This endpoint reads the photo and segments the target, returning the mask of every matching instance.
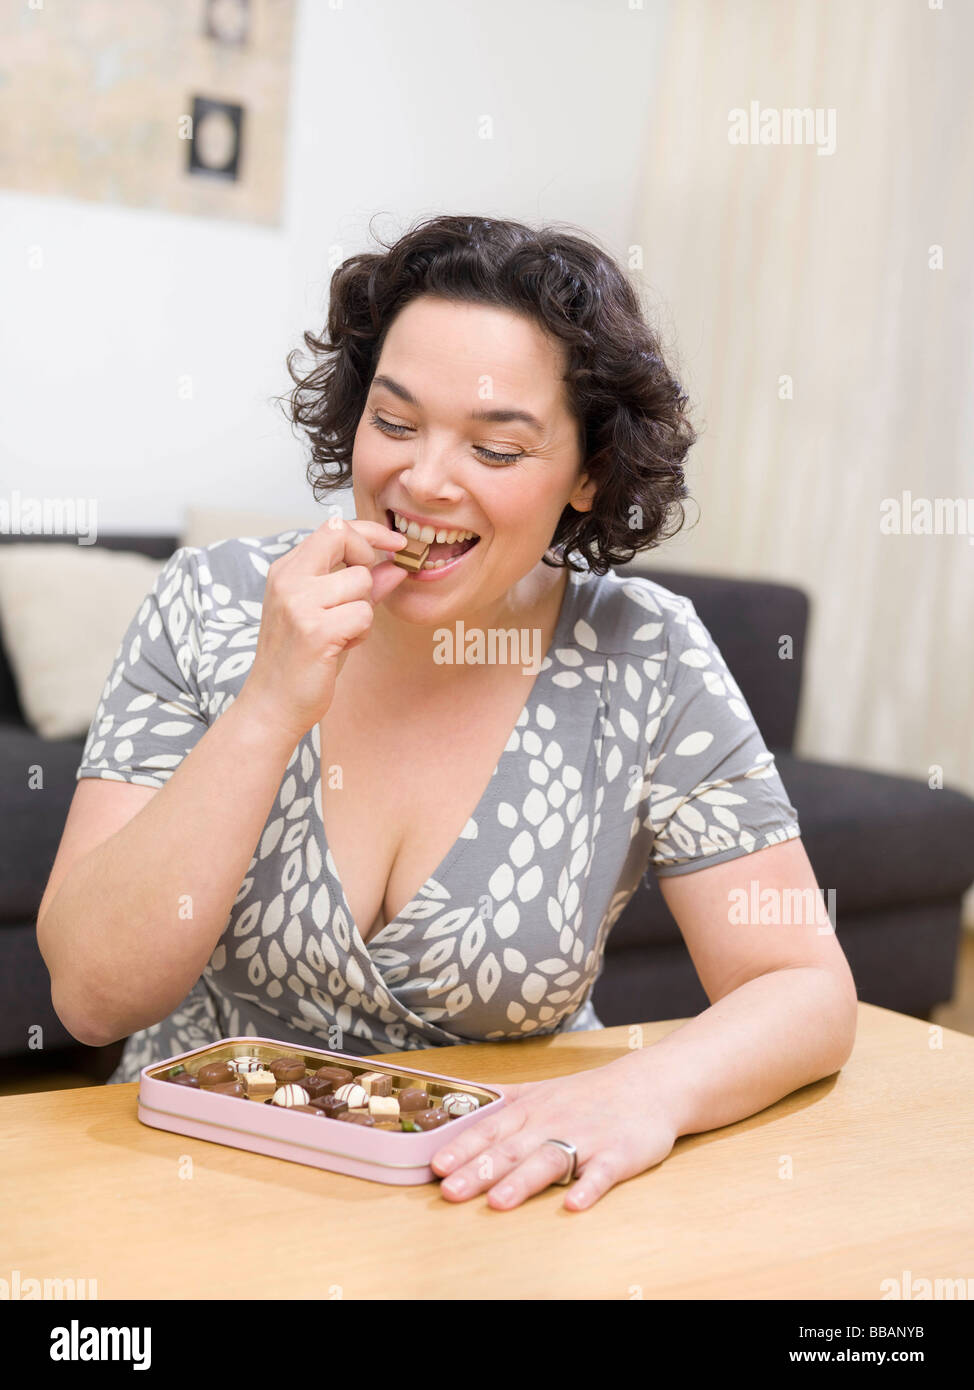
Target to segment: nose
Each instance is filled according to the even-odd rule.
[[[459,483],[457,458],[448,447],[440,447],[415,441],[412,460],[402,469],[401,480],[412,496],[418,499],[431,499],[455,500],[463,494]]]

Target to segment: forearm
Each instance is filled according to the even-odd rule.
[[[103,1044],[159,1021],[181,1002],[200,976],[221,935],[296,742],[274,732],[240,698],[220,716],[178,766],[170,779],[123,828],[100,844],[67,874],[44,915],[37,935],[51,975],[53,1005],[67,1027],[84,1041]]]
[[[855,1036],[856,1005],[853,985],[816,966],[777,970],[748,981],[656,1043],[633,1051],[609,1065],[633,1070],[641,1084],[658,1088],[677,1135],[706,1132],[748,1117],[798,1089],[839,1070],[851,1052]]]

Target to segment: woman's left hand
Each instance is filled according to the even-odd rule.
[[[432,1156],[434,1173],[450,1175],[440,1184],[443,1197],[462,1201],[486,1191],[489,1205],[502,1211],[516,1206],[566,1175],[569,1159],[564,1150],[543,1141],[559,1138],[577,1148],[577,1180],[566,1187],[565,1208],[575,1210],[587,1209],[617,1183],[655,1166],[669,1154],[679,1134],[660,1087],[655,1086],[651,1069],[635,1070],[627,1057],[626,1064],[616,1063],[544,1082],[503,1086],[509,1101],[496,1114],[466,1128]]]

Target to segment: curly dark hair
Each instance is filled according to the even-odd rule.
[[[287,368],[296,388],[286,394],[289,420],[306,431],[312,444],[307,476],[316,498],[349,483],[354,439],[387,331],[401,308],[420,295],[503,307],[529,316],[567,347],[567,399],[578,423],[584,470],[597,484],[590,512],[565,507],[549,546],[558,558],[543,557],[546,564],[603,574],[675,534],[684,525],[686,489],[683,462],[697,435],[687,415],[688,398],[664,361],[658,338],[646,323],[635,290],[614,260],[590,240],[549,225],[536,230],[515,221],[444,215],[420,223],[390,244],[376,237],[386,252],[357,254],[345,260],[332,275],[327,325],[319,337],[306,330],[302,338],[315,363],[304,377],[293,368],[298,348],[287,355]],[[571,552],[579,552],[586,565],[572,563]]]

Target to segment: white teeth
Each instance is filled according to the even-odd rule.
[[[437,529],[429,525],[421,525],[406,518],[393,511],[394,524],[399,531],[413,539],[418,539],[425,543],[444,543],[451,544],[462,541],[479,539],[478,534],[468,530]]]

